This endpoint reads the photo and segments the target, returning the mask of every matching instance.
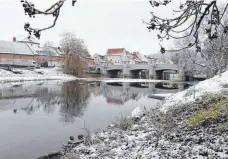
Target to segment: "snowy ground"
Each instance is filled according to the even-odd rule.
[[[61,69],[57,68],[44,68],[32,70],[24,69],[20,68],[22,69],[17,68],[12,70],[15,71],[21,72],[21,74],[16,74],[10,71],[4,70],[5,69],[0,69],[0,83],[13,82],[32,81],[51,80],[58,80],[67,81],[79,79],[75,77],[70,75],[64,74]]]
[[[168,97],[163,105],[161,109],[164,111],[168,110],[166,109],[174,105],[181,105],[196,101],[194,100],[206,93],[215,93],[220,91],[225,88],[223,87],[228,84],[228,70],[219,76],[220,75],[218,75],[210,79],[200,82],[194,86],[188,89],[181,92],[179,92]]]
[[[76,147],[68,154],[62,157],[62,159],[68,159],[72,157],[85,159],[89,158],[94,159],[101,159],[105,158],[109,159],[120,158],[118,159],[157,158],[217,158],[228,158],[228,131],[221,131],[217,129],[216,124],[212,124],[208,126],[191,129],[188,125],[188,121],[196,111],[203,107],[203,105],[199,103],[206,102],[200,97],[205,93],[216,93],[228,88],[228,71],[219,76],[203,81],[188,89],[182,92],[177,93],[167,97],[163,104],[157,107],[158,111],[154,110],[148,111],[144,111],[142,106],[137,107],[132,113],[133,123],[131,127],[126,131],[121,128],[124,125],[131,123],[130,118],[123,118],[121,123],[112,124],[100,133],[91,135],[88,141],[86,140],[81,144]],[[227,121],[222,119],[217,122],[219,123],[223,123]],[[173,106],[180,108],[178,109],[172,109]],[[198,103],[193,101],[197,99]]]

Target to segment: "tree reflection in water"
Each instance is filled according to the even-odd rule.
[[[78,80],[73,82],[68,82],[64,84],[62,88],[63,96],[62,95],[63,101],[61,102],[60,111],[59,109],[61,116],[61,121],[67,123],[73,123],[76,117],[79,117],[83,115],[84,111],[87,106],[89,100],[91,96],[89,89],[89,86],[86,84],[80,85]]]
[[[45,113],[50,114],[51,114],[59,108],[59,112],[61,116],[60,121],[67,123],[73,123],[76,117],[78,117],[82,116],[84,111],[87,106],[88,100],[89,100],[91,95],[90,96],[89,86],[86,84],[81,85],[80,86],[79,81],[75,81],[71,82],[68,82],[58,86],[42,88],[33,88],[36,89],[31,100],[27,105],[26,107],[22,108],[28,115],[30,115],[38,110],[42,109]]]

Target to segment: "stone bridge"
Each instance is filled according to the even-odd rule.
[[[163,75],[162,75],[164,71],[174,71],[178,76],[179,81],[184,81],[185,78],[184,71],[183,69],[174,64],[157,64],[153,66],[154,65],[146,64],[127,64],[123,65],[108,65],[108,66],[101,69],[101,73],[107,76],[108,77],[116,77],[127,78],[131,78],[137,75],[139,72],[144,71],[148,72],[148,78],[153,79],[162,79]]]

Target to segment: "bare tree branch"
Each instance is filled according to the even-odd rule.
[[[181,14],[169,19],[160,17],[151,12],[152,17],[150,22],[145,22],[148,26],[147,28],[150,30],[159,30],[161,35],[158,35],[158,39],[162,40],[166,38],[167,39],[173,38],[174,39],[182,39],[191,36],[195,38],[194,42],[183,47],[184,48],[179,48],[175,50],[167,50],[161,46],[161,52],[163,53],[166,51],[181,51],[179,50],[190,48],[195,45],[197,53],[202,51],[199,40],[199,31],[201,26],[204,19],[208,18],[208,25],[204,28],[208,37],[208,39],[212,40],[218,38],[217,27],[221,25],[223,26],[224,32],[228,32],[228,26],[224,26],[221,22],[228,7],[228,2],[223,10],[218,8],[217,0],[206,1],[202,0],[187,0],[179,6],[179,10],[173,11]],[[164,0],[163,2],[156,0],[150,0],[151,7],[158,7],[162,5],[167,6],[172,0]],[[175,35],[170,33],[176,33]]]
[[[40,9],[35,8],[35,5],[33,3],[29,2],[26,0],[21,0],[21,2],[25,12],[25,15],[27,15],[31,18],[35,18],[36,15],[50,15],[54,17],[54,19],[53,23],[49,26],[42,28],[38,29],[31,27],[30,23],[26,23],[24,26],[25,31],[26,31],[31,35],[33,32],[33,35],[39,39],[42,31],[44,31],[53,28],[56,24],[57,21],[59,17],[60,11],[64,4],[66,0],[60,0],[55,3],[49,7],[49,8],[44,11],[38,10]],[[73,7],[76,1],[77,0],[72,0]]]

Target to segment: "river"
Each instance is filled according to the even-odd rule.
[[[153,98],[149,95],[156,94],[167,94],[178,92],[186,88],[187,84],[176,84],[174,89],[164,87],[168,85],[163,85],[155,83],[111,83],[107,84],[103,82],[93,82],[89,83],[84,81],[76,81],[64,83],[63,82],[28,82],[20,84],[12,84],[6,87],[1,87],[0,92],[0,159],[35,159],[44,154],[61,149],[61,145],[66,142],[67,142],[70,135],[76,136],[84,132],[84,128],[88,129],[92,132],[96,132],[110,124],[119,114],[127,115],[139,106],[152,107],[161,101]]]

